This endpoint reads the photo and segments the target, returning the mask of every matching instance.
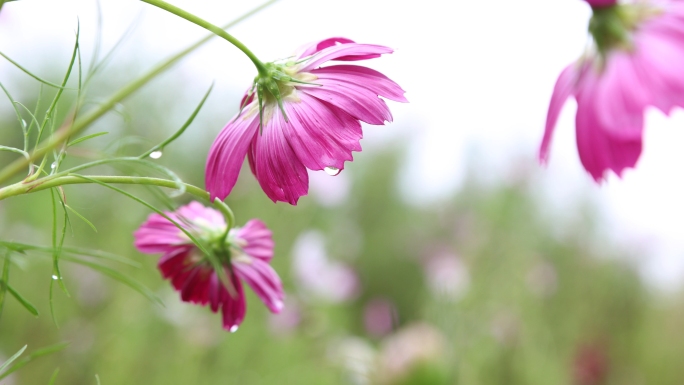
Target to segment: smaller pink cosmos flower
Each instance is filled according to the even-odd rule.
[[[220,281],[218,275],[207,258],[193,242],[173,223],[159,214],[151,214],[135,233],[135,245],[140,252],[151,254],[164,253],[157,264],[164,278],[169,279],[184,301],[202,305],[209,305],[213,312],[221,310],[223,317],[223,328],[235,332],[245,317],[246,303],[241,281],[246,282],[273,313],[278,313],[283,307],[284,292],[279,277],[269,264],[273,256],[273,246],[272,233],[261,221],[254,219],[247,222],[244,227],[231,229],[226,239],[221,239],[225,234],[226,224],[220,212],[204,206],[197,202],[192,202],[173,212],[165,212],[166,215],[204,243],[227,253],[217,253],[229,278],[235,291],[233,297]]]
[[[268,74],[258,76],[251,90],[243,99],[241,112],[229,122],[219,134],[211,147],[206,164],[206,186],[212,198],[225,199],[233,189],[245,157],[247,157],[252,171],[267,196],[274,201],[282,201],[295,205],[300,197],[307,194],[309,184],[307,170],[324,170],[334,176],[344,168],[344,161],[352,161],[352,151],[362,151],[359,142],[362,137],[361,121],[375,125],[393,121],[390,111],[383,98],[406,103],[403,91],[396,83],[377,71],[358,65],[340,65],[320,66],[329,61],[354,61],[370,59],[393,52],[390,48],[378,45],[358,44],[349,39],[337,37],[324,40],[305,47],[291,59],[284,62],[267,63]]]
[[[603,180],[608,169],[620,176],[624,169],[635,167],[642,150],[642,136],[645,109],[651,105],[668,115],[675,107],[684,107],[684,2],[671,0],[618,3],[614,1],[586,0],[592,6],[593,14],[589,28],[595,44],[595,52],[586,55],[566,68],[560,75],[555,86],[548,112],[545,131],[539,154],[540,161],[544,163],[548,161],[550,144],[557,119],[567,98],[572,96],[577,100],[576,131],[578,152],[583,166],[597,182]]]

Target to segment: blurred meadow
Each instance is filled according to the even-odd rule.
[[[62,271],[68,295],[52,283],[52,254],[35,251],[12,255],[10,284],[39,311],[36,318],[13,298],[7,297],[0,319],[0,363],[28,344],[23,357],[66,341],[67,347],[34,359],[0,381],[4,385],[65,384],[237,384],[472,385],[476,384],[677,385],[684,383],[684,334],[684,297],[678,289],[663,293],[644,282],[640,266],[643,250],[609,236],[596,201],[579,193],[559,211],[539,187],[549,171],[537,166],[533,152],[509,157],[502,176],[493,178],[481,171],[487,155],[477,151],[467,157],[460,186],[433,199],[418,201],[405,191],[405,160],[412,156],[410,131],[424,122],[399,106],[399,118],[386,127],[363,127],[371,140],[338,177],[320,172],[312,173],[310,193],[295,207],[268,200],[245,164],[235,189],[227,200],[241,226],[250,218],[261,218],[273,231],[276,246],[273,266],[283,279],[287,295],[285,311],[273,316],[249,289],[246,321],[235,334],[222,330],[220,316],[205,308],[184,303],[156,268],[157,257],[140,254],[133,246],[133,232],[151,212],[147,208],[125,196],[96,185],[64,186],[65,200],[97,229],[71,214],[64,246],[103,250],[109,258],[84,258],[78,263],[62,260]],[[211,82],[198,82],[184,67],[174,68],[125,101],[85,133],[108,132],[70,150],[66,165],[111,155],[138,155],[176,131],[193,111]],[[207,103],[185,134],[166,148],[156,162],[174,171],[183,181],[202,187],[207,150],[219,129],[237,111],[239,100],[253,73],[246,72],[243,86],[218,81]],[[50,246],[53,222],[50,192],[44,191],[0,201],[0,241]],[[160,58],[137,43],[133,32],[89,85],[87,101],[96,104]],[[14,68],[3,66],[0,81],[27,108],[49,104],[55,92]],[[53,61],[35,51],[26,65],[48,79],[59,81],[68,62],[68,45]],[[168,190],[125,186],[121,188],[169,211],[189,201],[189,196],[175,196]],[[9,102],[3,98],[0,102],[0,144],[19,145],[22,131]],[[122,172],[146,175],[154,170],[105,166],[90,171],[93,175]],[[67,91],[57,107],[60,120],[65,118],[76,95]],[[19,10],[20,3],[7,3],[0,14],[0,23]],[[18,155],[0,152],[2,166]],[[260,14],[244,22],[259,24]],[[400,84],[403,73],[390,73]],[[48,301],[52,289],[54,316]],[[381,60],[401,60],[391,55]]]

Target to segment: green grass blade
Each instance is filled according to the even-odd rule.
[[[96,64],[99,58],[102,42],[102,24],[103,26],[102,10],[100,0],[95,0],[96,10],[96,27],[95,34],[93,51],[90,63],[88,67],[86,78],[86,83],[88,82],[88,78],[92,77],[94,74],[92,71]]]
[[[59,368],[56,368],[51,377],[50,381],[48,385],[54,385],[54,383],[56,379],[59,372]]]
[[[92,79],[94,75],[107,65],[111,60],[115,53],[130,37],[134,35],[134,32],[140,23],[142,18],[142,14],[138,14],[134,20],[130,23],[126,30],[122,35],[107,53],[103,58],[103,59],[96,63],[96,58],[97,57],[93,56],[93,60],[90,67],[89,66],[88,74],[86,77],[86,85]],[[101,46],[98,43],[98,52]],[[99,57],[99,51],[98,54]]]
[[[27,130],[26,125],[17,106],[17,103],[13,98],[9,92],[0,81],[0,87],[3,90],[10,101],[12,105],[18,120],[21,126],[24,137],[28,136],[27,135]],[[29,148],[25,147],[24,150],[25,151]]]
[[[97,385],[101,385],[99,375],[96,374],[95,376],[96,382]]]
[[[6,55],[4,53],[0,52],[0,56],[4,57],[7,60],[15,66],[30,76],[37,80],[43,84],[56,88],[60,89],[64,89],[63,85],[61,86],[51,82],[45,80],[39,77],[28,70],[10,58]]]
[[[20,102],[15,102],[15,104],[22,107],[31,117],[31,123],[27,126],[23,119],[22,119],[21,123],[24,136],[24,150],[28,152],[29,144],[29,135],[31,130],[34,125],[38,126],[38,122],[35,114],[37,112],[32,112],[24,105]],[[38,107],[42,92],[42,85],[39,93],[38,100],[36,104]]]
[[[49,354],[54,353],[63,349],[70,344],[69,343],[64,342],[50,346],[37,350],[29,355],[18,361],[13,365],[5,372],[0,375],[0,381],[12,373],[36,359]]]
[[[108,134],[108,132],[100,132],[88,135],[76,139],[68,143],[68,147],[72,146],[87,140],[104,135]]]
[[[14,361],[26,350],[27,346],[28,345],[24,345],[24,347],[22,348],[5,362],[1,365],[0,366],[0,373],[4,370]],[[0,379],[2,378],[1,376]]]
[[[139,268],[140,264],[134,260],[111,253],[97,250],[92,250],[83,248],[67,246],[62,246],[62,255],[77,256],[82,256],[108,260],[128,265],[134,267]],[[52,255],[53,251],[51,247],[31,245],[15,242],[0,241],[0,246],[2,246],[16,252],[23,253],[26,251],[36,251]]]
[[[66,204],[64,204],[64,206],[88,225],[93,231],[97,233],[97,229],[92,222],[91,222],[86,218],[70,206]]]
[[[141,159],[148,157],[151,153],[156,151],[161,150],[167,145],[172,142],[184,133],[184,132],[190,125],[194,120],[197,115],[203,106],[214,86],[213,82],[212,84],[204,95],[202,99],[199,104],[181,128],[168,138],[159,144],[153,147],[149,150],[143,154],[138,157]]]
[[[29,158],[29,154],[27,152],[17,148],[0,145],[0,151],[4,151],[17,153],[22,155],[28,159]]]
[[[1,316],[8,287],[8,286],[10,265],[11,249],[8,249],[5,255],[3,268],[2,273],[2,278],[0,281],[0,314]]]
[[[59,260],[61,255],[61,251],[65,237],[68,220],[68,214],[65,208],[63,207],[64,212],[63,214],[65,219],[63,224],[61,234],[58,239],[57,232],[58,227],[57,222],[58,217],[57,210],[57,203],[55,197],[55,188],[50,189],[52,198],[53,210],[53,225],[52,236],[53,258],[53,280],[57,280],[65,294],[69,297],[69,294],[63,282],[63,279],[59,265]],[[60,203],[64,206],[63,201],[58,189],[57,195],[58,194]]]
[[[62,85],[57,92],[51,104],[47,110],[45,116],[43,123],[39,130],[38,137],[36,140],[36,148],[40,140],[43,132],[46,125],[48,121],[54,121],[55,109],[60,98],[71,74],[76,59],[79,46],[80,23],[77,30],[76,39],[70,62],[63,80]]]
[[[153,302],[163,306],[163,303],[159,297],[155,295],[152,291],[142,284],[135,280],[107,266],[82,259],[64,256],[63,259],[88,267],[122,283],[138,292]]]
[[[36,128],[40,126],[36,118],[37,115],[38,117],[38,112],[40,111],[40,107],[41,101],[43,98],[42,96],[44,91],[44,87],[41,83],[39,90],[38,99],[37,97],[35,109],[32,115],[33,116],[33,120],[32,121],[27,129],[27,134],[30,134],[34,125],[34,123]]]
[[[32,314],[37,317],[39,313],[35,307],[15,290],[11,285],[7,284],[7,288],[10,294],[19,302]]]

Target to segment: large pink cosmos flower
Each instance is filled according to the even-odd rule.
[[[163,277],[170,280],[175,289],[179,291],[183,301],[209,306],[213,312],[222,311],[224,329],[235,331],[244,319],[246,308],[246,303],[241,281],[246,282],[273,313],[279,313],[283,306],[284,293],[281,282],[276,272],[270,267],[269,263],[273,256],[273,243],[271,231],[260,221],[255,219],[248,221],[244,227],[231,229],[227,239],[221,239],[225,234],[226,224],[220,212],[204,206],[197,202],[193,202],[174,211],[164,213],[170,218],[204,243],[225,252],[217,252],[226,274],[229,278],[235,291],[232,295],[221,282],[218,275],[207,258],[187,236],[169,220],[158,214],[152,214],[134,234],[136,247],[143,253],[163,253],[158,265]]]
[[[557,119],[567,98],[573,95],[577,102],[576,126],[577,146],[582,164],[597,182],[603,179],[606,170],[611,170],[619,176],[625,168],[634,167],[642,151],[642,133],[644,122],[644,110],[651,105],[668,115],[677,106],[684,107],[684,2],[671,0],[619,3],[615,1],[585,0],[592,5],[593,14],[589,29],[594,39],[596,53],[588,54],[566,68],[558,78],[549,107],[545,131],[540,150],[540,161],[547,162],[549,155],[549,147]]]
[[[614,5],[617,3],[617,0],[584,0],[588,3],[593,7],[599,8],[602,7],[606,7]]]
[[[393,120],[389,108],[379,96],[399,102],[406,102],[403,91],[396,83],[377,71],[357,65],[335,65],[319,67],[330,60],[351,61],[370,59],[393,51],[389,48],[380,45],[358,44],[346,38],[331,38],[305,47],[290,60],[284,63],[269,63],[268,67],[272,72],[269,79],[257,78],[254,85],[259,93],[265,83],[263,97],[255,97],[251,90],[243,99],[241,112],[228,123],[215,140],[210,150],[206,166],[206,185],[212,200],[217,197],[223,199],[231,193],[246,155],[251,169],[267,196],[274,201],[283,201],[295,205],[300,197],[308,192],[307,168],[313,170],[325,170],[334,176],[344,168],[344,162],[353,160],[352,151],[361,151],[359,142],[362,137],[361,121],[378,126]]]

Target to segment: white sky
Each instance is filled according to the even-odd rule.
[[[424,0],[416,3],[385,0],[283,0],[230,31],[265,61],[286,56],[303,43],[332,36],[345,36],[360,42],[388,45],[396,52],[366,63],[391,77],[405,88],[410,105],[390,102],[396,124],[385,127],[371,127],[365,130],[364,149],[368,149],[400,131],[413,139],[402,182],[407,198],[419,202],[441,197],[461,184],[468,158],[485,162],[477,167],[485,179],[498,180],[511,173],[511,159],[522,155],[535,158],[553,85],[559,72],[582,53],[587,41],[586,27],[591,10],[580,0],[518,0],[462,1]],[[684,113],[678,112],[670,120],[656,113],[648,113],[645,148],[636,171],[628,171],[623,179],[611,178],[601,186],[595,185],[579,163],[574,136],[574,102],[568,103],[558,124],[549,167],[542,171],[538,186],[554,207],[570,216],[576,197],[588,197],[601,208],[607,235],[630,249],[644,250],[641,263],[645,276],[658,287],[672,288],[684,278],[684,198],[684,184],[680,175],[684,152],[678,149],[684,141]],[[0,16],[0,50],[32,68],[41,68],[39,61],[51,60],[66,64],[73,40],[76,16],[80,17],[83,47],[90,47],[95,23],[94,0],[23,0],[5,5]],[[141,46],[151,55],[162,57],[206,34],[199,27],[138,1],[102,0],[106,46],[112,45],[130,22],[142,13],[142,22],[131,44]],[[216,40],[186,60],[182,68],[189,81],[198,85],[198,95],[215,78],[219,87],[246,88],[255,71],[248,60],[225,42]],[[224,24],[259,2],[194,0],[176,0],[172,3],[217,24]],[[0,61],[0,82],[8,71],[9,65]]]

